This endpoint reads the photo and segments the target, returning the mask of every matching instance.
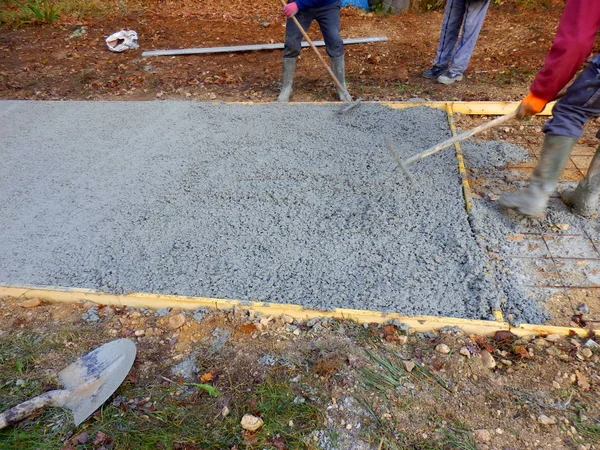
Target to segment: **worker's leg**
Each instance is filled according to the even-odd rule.
[[[512,209],[521,214],[532,217],[542,216],[546,210],[549,198],[556,186],[558,180],[568,160],[570,152],[578,140],[575,138],[546,134],[539,161],[533,172],[528,186],[514,193],[503,194],[499,200],[500,205],[506,208]]]
[[[286,35],[283,56],[283,66],[282,70],[283,76],[282,89],[277,101],[284,102],[288,102],[293,90],[293,80],[298,55],[299,56],[301,49],[302,34],[292,19],[288,18],[286,24]],[[310,10],[299,11],[295,16],[305,30],[308,30],[314,18],[314,16]]]
[[[572,207],[574,213],[586,217],[592,217],[597,215],[600,196],[600,147],[598,147],[594,156],[589,166],[586,176],[580,182],[576,188],[565,191],[561,195],[566,204]],[[600,132],[597,136],[600,137]]]
[[[553,118],[545,124],[543,131],[561,134],[578,138],[583,134],[583,126],[592,118],[600,116],[600,66],[596,63],[590,63],[569,89],[565,97],[558,102],[553,111]],[[574,190],[567,190],[561,194],[563,199],[573,210],[577,214],[584,216],[594,216],[597,212],[598,202],[600,194],[600,157],[597,151],[591,162],[586,175]]]
[[[447,0],[439,38],[438,45],[433,67],[422,74],[427,78],[436,78],[444,72],[451,62],[454,52],[454,48],[457,42],[466,9],[466,4],[467,0]]]
[[[545,211],[549,197],[553,191],[568,159],[570,153],[578,139],[583,133],[583,127],[590,118],[600,116],[600,67],[594,63],[590,63],[567,91],[566,95],[558,101],[553,110],[553,118],[545,124],[543,130],[546,135],[539,162],[533,172],[529,186],[515,193],[503,195],[499,201],[502,206],[513,209],[522,214],[532,216],[542,215]],[[587,194],[594,195],[596,185],[593,169],[589,180],[582,180],[580,193],[585,195],[572,196],[566,195],[572,200],[574,208],[585,209],[583,203],[587,198]]]
[[[341,3],[338,1],[334,3],[318,9],[315,16],[322,32],[326,47],[326,51],[331,59],[332,69],[339,82],[345,87],[345,70],[343,42],[340,33],[340,17]],[[346,90],[337,89],[338,96],[341,101],[351,101],[351,98],[346,98]]]
[[[491,0],[467,0],[463,24],[463,28],[461,36],[456,48],[455,54],[449,67],[449,74],[463,74],[467,67],[474,49],[482,26]]]

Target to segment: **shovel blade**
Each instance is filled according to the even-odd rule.
[[[61,382],[71,393],[64,406],[73,411],[75,425],[81,424],[113,394],[128,375],[136,356],[136,346],[130,339],[119,339],[105,344],[83,356],[61,371],[58,375]]]

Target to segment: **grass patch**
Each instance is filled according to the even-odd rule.
[[[84,432],[90,437],[83,447],[102,437],[106,446],[125,450],[152,449],[204,449],[245,448],[278,449],[283,442],[288,449],[301,448],[312,448],[308,436],[312,431],[320,429],[323,423],[323,414],[318,406],[309,400],[295,401],[298,395],[289,385],[273,377],[252,387],[232,385],[215,387],[197,384],[182,386],[178,384],[159,384],[133,385],[127,380],[100,410],[77,429],[73,425],[69,411],[50,407],[34,417],[0,431],[0,449],[27,449],[46,450],[59,448]],[[57,386],[57,380],[44,372],[49,355],[54,354],[58,371],[97,344],[89,345],[93,333],[77,332],[67,330],[56,334],[22,333],[0,339],[0,409],[5,409]],[[241,417],[247,413],[260,416],[264,421],[264,426],[254,434],[245,433],[240,426]],[[150,397],[150,402],[137,406],[137,400]],[[223,418],[223,405],[227,405],[231,412]]]
[[[576,424],[576,428],[579,434],[583,436],[593,442],[600,442],[600,420],[596,423],[584,423],[579,420]]]
[[[0,11],[0,24],[14,25],[19,26],[29,24],[51,24],[57,21],[61,14],[61,7],[57,2],[50,0],[6,0],[3,7]]]
[[[443,429],[444,438],[443,441],[444,448],[460,450],[477,450],[477,447],[471,436],[471,430],[462,423],[458,421],[454,426]]]
[[[101,0],[0,0],[0,25],[19,27],[25,25],[49,25],[58,22],[64,18],[79,20],[95,17],[104,17],[116,14],[125,15],[143,8],[145,4],[137,0],[119,0],[111,3]]]

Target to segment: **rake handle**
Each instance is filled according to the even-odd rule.
[[[309,44],[314,51],[325,68],[339,89],[344,92],[345,96],[349,99],[352,99],[347,89],[343,86],[334,73],[314,44],[304,29],[295,16],[290,16],[290,17],[298,28],[302,34],[304,38]],[[285,0],[281,0],[282,5],[285,7],[287,4]]]
[[[517,113],[517,110],[514,111],[483,124],[444,141],[418,154],[408,158],[402,162],[406,165],[428,157],[456,143],[466,140],[474,135],[502,124],[516,117]]]
[[[12,425],[23,419],[48,406],[63,406],[70,395],[70,391],[66,390],[53,390],[45,393],[26,401],[11,408],[0,414],[0,430],[8,426],[8,425]]]

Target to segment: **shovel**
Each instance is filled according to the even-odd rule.
[[[69,408],[73,413],[73,419],[76,426],[81,424],[113,394],[127,376],[133,364],[136,354],[136,346],[130,339],[119,339],[103,345],[83,356],[57,374],[65,389],[50,391],[36,397],[18,405],[0,414],[0,429],[17,422],[48,406]]]

